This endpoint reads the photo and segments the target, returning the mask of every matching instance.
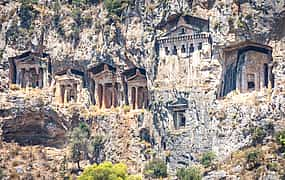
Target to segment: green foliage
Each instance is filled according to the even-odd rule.
[[[72,16],[76,24],[76,26],[79,26],[77,27],[81,26],[82,19],[81,18],[81,10],[78,8],[74,8],[72,11]]]
[[[142,177],[138,175],[131,175],[127,177],[126,180],[142,180]]]
[[[32,22],[36,17],[39,13],[38,11],[34,10],[32,5],[30,3],[26,2],[22,4],[19,11],[19,16],[21,20],[21,27],[24,28],[29,29],[32,23]]]
[[[83,0],[72,0],[72,4],[79,5],[83,4],[87,1]]]
[[[160,178],[163,177],[161,178],[167,177],[167,167],[165,163],[161,160],[160,159],[156,159],[151,161],[147,164],[146,165],[144,170],[144,174],[148,177],[156,178]]]
[[[260,151],[256,150],[252,151],[247,154],[246,160],[247,164],[247,169],[250,170],[251,170],[260,166],[260,164],[262,157],[262,153]]]
[[[266,134],[266,132],[263,128],[259,127],[255,127],[257,128],[253,128],[251,131],[252,137],[252,141],[253,145],[256,145],[262,143],[264,138],[265,138]]]
[[[282,131],[278,133],[277,132],[276,139],[277,143],[281,145],[281,146],[285,148],[285,130]]]
[[[24,4],[38,4],[39,0],[21,0],[21,3]]]
[[[81,123],[80,122],[79,127],[74,128],[70,135],[70,158],[72,161],[77,163],[78,167],[79,170],[80,168],[79,162],[83,159],[83,158],[87,156],[88,152],[88,146],[90,135],[90,130],[87,124],[83,123]]]
[[[210,167],[208,166],[212,165],[213,161],[216,157],[215,153],[211,151],[207,152],[202,155],[201,161],[201,164],[205,166],[206,167]]]
[[[114,164],[114,165],[110,162],[105,162],[98,165],[95,164],[90,166],[86,167],[83,172],[79,177],[78,180],[122,180],[139,180],[141,179],[137,176],[128,176],[127,171],[127,167],[126,165],[122,163]]]
[[[122,11],[129,5],[129,0],[104,0],[104,5],[105,7],[111,15],[114,15],[121,16]]]
[[[70,139],[70,145],[69,143],[70,151],[70,157],[69,157],[72,161],[77,163],[78,169],[80,169],[80,167],[79,162],[84,159],[88,159],[92,164],[95,158],[95,162],[99,163],[98,156],[99,158],[100,153],[103,148],[104,144],[104,141],[102,136],[97,136],[93,137],[91,136],[91,132],[89,126],[85,123],[80,123],[79,126],[73,129],[69,137]]]
[[[104,146],[104,141],[102,136],[95,136],[95,138],[94,136],[90,142],[89,149],[89,151],[95,159],[93,160],[97,163],[99,163],[99,161],[100,153]],[[93,164],[93,161],[92,162]]]
[[[59,169],[61,177],[63,177],[64,178],[67,172],[67,160],[65,155],[64,157],[60,164],[60,169]]]
[[[267,167],[270,171],[278,171],[278,165],[279,167],[278,163],[274,162],[272,162],[268,164]]]
[[[189,167],[191,168],[186,168],[178,169],[176,176],[177,176],[179,180],[201,180],[202,178],[201,172],[199,168],[195,167]]]

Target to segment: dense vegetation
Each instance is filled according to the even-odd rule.
[[[186,168],[178,169],[177,172],[177,178],[180,180],[200,180],[202,179],[201,170],[196,167],[189,167],[191,168]]]
[[[110,162],[105,162],[98,165],[96,164],[89,166],[85,168],[83,173],[79,176],[78,180],[85,180],[89,179],[96,180],[141,180],[141,178],[140,176],[136,176],[128,175],[127,171],[127,167],[126,165],[122,163],[114,164],[114,165]]]
[[[144,172],[144,173],[147,177],[156,178],[162,178],[167,177],[167,168],[166,164],[161,160],[159,159],[155,159],[151,161],[146,165]]]
[[[103,147],[103,138],[100,136],[91,137],[91,133],[88,125],[84,123],[80,123],[78,127],[74,128],[70,135],[70,145],[69,143],[70,149],[70,159],[77,164],[78,169],[80,169],[80,161],[82,160],[86,160],[88,159],[91,163],[95,161],[96,162],[98,163],[98,157],[100,153],[100,151]]]

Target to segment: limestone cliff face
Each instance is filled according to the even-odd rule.
[[[109,13],[102,2],[92,5],[78,6],[59,1],[41,1],[45,5],[35,4],[26,4],[7,0],[0,3],[0,84],[2,139],[9,142],[14,140],[20,144],[40,144],[48,146],[65,146],[67,132],[77,125],[79,120],[88,122],[96,133],[106,136],[106,144],[100,158],[113,161],[124,161],[132,167],[131,172],[141,172],[145,162],[154,156],[166,159],[170,175],[174,175],[177,168],[198,164],[202,153],[213,150],[217,155],[219,160],[224,160],[233,152],[251,144],[252,138],[249,130],[254,127],[263,127],[272,123],[277,131],[285,127],[284,121],[285,103],[284,95],[285,83],[285,40],[283,31],[285,23],[284,2],[275,0],[235,1],[218,0],[188,1],[183,0],[161,1],[136,0],[122,10],[121,16],[116,16]],[[50,54],[55,70],[71,66],[83,67],[95,62],[106,60],[111,63],[126,66],[131,64],[147,69],[148,85],[150,96],[150,106],[146,112],[137,112],[124,115],[122,110],[114,110],[118,113],[97,111],[96,117],[92,115],[89,94],[84,89],[84,104],[68,107],[60,107],[52,103],[52,91],[42,92],[44,97],[40,105],[34,102],[33,98],[27,99],[30,95],[20,90],[13,91],[8,86],[8,57],[15,56],[40,44],[42,35],[45,53]],[[221,47],[248,39],[271,46],[273,50],[273,72],[275,76],[275,86],[273,90],[266,90],[245,95],[233,93],[223,100],[217,99],[217,94],[221,79],[222,70],[221,59]],[[212,39],[212,49],[210,58],[202,58],[197,63],[197,83],[189,87],[186,82],[190,79],[185,73],[188,59],[177,58],[160,59],[158,54],[156,40],[163,32],[157,28],[160,23],[165,21],[169,15],[186,13],[210,20],[210,32]],[[168,105],[180,99],[185,99],[189,103],[185,114],[187,128],[176,130],[173,126],[173,115]],[[214,173],[213,178],[223,178],[231,173],[227,172],[219,176]],[[268,132],[266,137],[271,140],[273,135]]]

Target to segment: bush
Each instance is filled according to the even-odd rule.
[[[123,110],[125,114],[129,112],[130,112],[131,107],[127,105],[124,105],[123,108]]]
[[[202,179],[201,170],[196,167],[189,167],[191,168],[186,168],[178,169],[178,170],[176,175],[179,180],[200,180]]]
[[[104,0],[104,5],[107,10],[108,10],[109,14],[114,15],[121,16],[122,11],[128,6],[129,2],[129,0]]]
[[[285,130],[284,130],[280,132],[276,135],[276,140],[278,144],[279,144],[283,147],[285,147]]]
[[[135,178],[139,176],[129,176],[127,173],[127,167],[126,165],[121,163],[115,164],[114,165],[110,162],[105,162],[98,165],[95,164],[87,167],[86,167],[83,172],[78,178],[78,180],[87,180],[85,179],[99,180],[140,180],[139,178]]]
[[[142,180],[142,177],[138,175],[131,175],[127,177],[126,180]]]
[[[163,178],[167,177],[167,167],[165,163],[161,160],[160,159],[156,159],[151,161],[147,164],[146,165],[144,170],[144,174],[148,177],[157,178]]]
[[[252,151],[247,154],[246,160],[247,164],[246,169],[251,170],[260,166],[261,162],[260,164],[262,157],[262,153],[260,151],[256,150]]]
[[[270,171],[278,171],[278,163],[274,162],[272,162],[268,164],[267,167]]]
[[[261,144],[262,143],[264,138],[265,138],[266,134],[265,130],[263,128],[257,127],[251,130],[253,131],[251,131],[252,137],[252,141],[253,145]]]
[[[33,9],[32,5],[29,4],[31,3],[23,3],[20,8],[19,12],[19,16],[21,20],[21,27],[27,29],[29,29],[32,23],[32,22],[36,17],[39,13],[39,12],[34,9]]]
[[[209,167],[212,163],[213,161],[216,157],[215,153],[211,151],[209,152],[207,152],[203,154],[201,160],[201,164],[205,166],[205,167]]]

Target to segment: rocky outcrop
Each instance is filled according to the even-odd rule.
[[[66,142],[66,127],[62,123],[62,119],[58,116],[56,112],[50,109],[42,108],[32,108],[27,110],[26,108],[24,112],[18,112],[14,110],[15,116],[5,117],[5,121],[3,122],[2,129],[2,139],[7,142],[16,142],[21,145],[41,145],[46,146],[59,147],[63,146]],[[10,110],[13,111],[13,109]]]

